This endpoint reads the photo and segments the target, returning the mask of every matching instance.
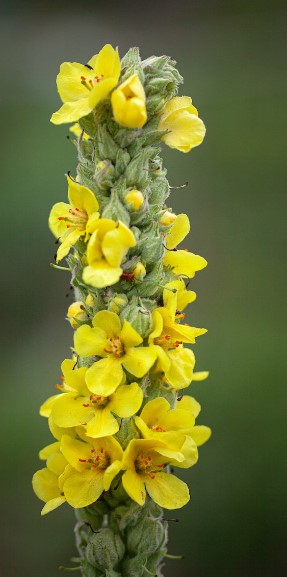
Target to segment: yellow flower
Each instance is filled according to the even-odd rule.
[[[152,312],[153,324],[153,329],[149,336],[149,343],[152,349],[156,352],[158,359],[158,367],[165,375],[167,382],[177,389],[186,387],[191,383],[195,361],[193,352],[182,347],[182,343],[195,343],[195,339],[206,332],[206,329],[198,328],[179,324],[180,319],[184,317],[183,313],[178,313],[177,308],[177,295],[166,290],[164,296],[164,307],[158,307]]]
[[[164,265],[172,269],[172,272],[176,275],[183,275],[188,277],[193,278],[196,272],[201,270],[207,266],[207,261],[202,257],[185,250],[177,250],[173,251],[167,251],[164,258]]]
[[[86,187],[79,184],[68,176],[68,197],[70,204],[60,202],[55,204],[52,208],[49,218],[49,226],[52,232],[61,244],[57,252],[57,262],[63,259],[68,253],[71,247],[83,236],[87,239],[88,235],[92,230],[92,224],[100,217],[98,212],[99,207],[98,202],[93,192]]]
[[[83,271],[83,281],[87,284],[97,288],[101,288],[112,285],[119,281],[122,274],[121,264],[129,249],[135,245],[136,241],[132,231],[121,222],[117,222],[107,219],[100,219],[93,224],[93,232],[88,243],[87,252],[87,260],[88,264]]]
[[[123,452],[119,443],[112,437],[108,437],[92,440],[85,442],[73,439],[68,436],[63,436],[61,442],[61,450],[71,468],[63,484],[63,490],[66,500],[72,507],[77,508],[85,507],[95,502],[101,495],[103,491],[109,490],[112,481],[121,469],[121,460]]]
[[[200,446],[206,442],[210,438],[211,434],[211,430],[209,427],[202,425],[187,426],[184,428],[186,435],[190,436],[196,444],[198,446]],[[183,414],[187,414],[191,415],[196,418],[200,412],[201,408],[200,404],[193,398],[185,395],[181,399],[177,401],[175,411],[179,410]]]
[[[161,441],[144,439],[138,440],[134,439],[129,444],[123,455],[122,462],[122,467],[125,471],[122,477],[123,486],[130,498],[137,502],[141,506],[145,503],[146,491],[149,495],[158,505],[167,509],[176,509],[185,505],[189,500],[189,491],[187,485],[182,481],[173,475],[163,472],[162,469],[171,461],[171,457],[166,457],[159,453],[164,445]]]
[[[184,214],[180,214],[172,221],[172,225],[166,236],[165,242],[167,250],[164,259],[164,264],[166,267],[170,267],[175,275],[184,275],[190,278],[194,277],[196,271],[202,270],[207,265],[207,261],[202,257],[189,252],[188,250],[177,250],[175,247],[186,237],[190,230],[190,225],[188,217]]]
[[[57,77],[57,86],[63,105],[59,110],[52,115],[51,122],[55,124],[74,122],[87,115],[95,108],[98,103],[107,98],[112,89],[116,86],[120,73],[120,62],[118,51],[113,49],[112,45],[106,44],[99,53],[91,58],[87,65],[76,63],[65,62],[61,65],[59,73]]]
[[[172,225],[175,221],[177,217],[177,215],[169,211],[165,211],[160,218],[159,221],[163,226],[168,226]]]
[[[68,463],[60,451],[60,443],[56,442],[48,446],[41,450],[39,455],[41,459],[46,460],[46,468],[37,471],[33,476],[32,483],[33,489],[38,498],[46,503],[41,512],[41,515],[44,515],[58,507],[66,501],[64,494],[63,496],[62,488],[65,475],[68,471]]]
[[[194,427],[195,417],[192,411],[182,410],[181,406],[175,409],[171,409],[167,400],[161,397],[159,397],[148,402],[144,407],[140,416],[135,418],[135,422],[138,428],[141,432],[143,438],[159,440],[166,444],[167,448],[181,453],[183,458],[178,459],[178,456],[170,460],[170,464],[180,467],[188,468],[194,465],[198,459],[197,445],[190,434]]]
[[[114,90],[111,96],[111,99],[114,117],[117,123],[128,128],[140,128],[147,122],[146,99],[144,89],[137,74],[134,74],[120,85],[117,89]]]
[[[98,356],[103,357],[101,360],[97,361],[87,370],[86,377],[86,383],[91,392],[97,395],[109,396],[114,392],[121,383],[124,377],[123,367],[129,372],[139,378],[143,377],[148,371],[154,363],[156,359],[156,353],[149,347],[139,347],[143,341],[142,337],[135,331],[128,321],[125,320],[122,327],[119,317],[115,313],[108,311],[100,311],[95,316],[93,320],[93,329],[88,325],[83,325],[75,332],[74,339],[75,350],[81,357]]]
[[[167,249],[172,250],[179,244],[181,243],[190,231],[190,224],[188,216],[185,214],[176,215],[171,227],[168,232],[165,240],[165,244]]]
[[[62,369],[64,377],[62,388],[61,386],[62,394],[54,396],[47,400],[41,408],[41,413],[51,417],[54,423],[60,428],[71,427],[76,427],[80,425],[86,425],[85,430],[89,437],[97,438],[112,435],[118,432],[119,428],[118,422],[112,413],[122,418],[130,417],[138,411],[142,404],[143,394],[142,390],[137,383],[132,383],[128,385],[121,384],[114,393],[109,396],[97,395],[91,393],[86,384],[85,377],[88,369],[85,366],[75,370],[73,360],[66,359],[62,364]]]
[[[187,290],[185,283],[182,279],[177,279],[166,284],[164,288],[163,295],[163,300],[164,304],[167,308],[174,307],[174,303],[173,292],[175,291],[176,296],[176,300],[175,311],[183,311],[187,305],[193,302],[196,298],[196,292]]]
[[[198,116],[198,111],[192,104],[191,98],[186,96],[174,97],[168,102],[162,112],[158,128],[161,132],[166,130],[170,131],[161,138],[169,147],[178,149],[180,151],[187,153],[193,148],[201,144],[204,138],[206,131],[204,123]]]

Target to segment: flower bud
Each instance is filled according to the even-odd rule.
[[[90,564],[103,570],[109,570],[115,568],[123,558],[125,549],[124,545],[119,535],[114,533],[111,529],[105,528],[93,534],[89,539],[86,551],[86,559]]]
[[[93,295],[89,294],[86,299],[85,302],[86,305],[91,307],[93,305],[94,299]]]
[[[130,128],[141,128],[147,121],[146,105],[145,103],[146,99],[143,87],[137,74],[134,74],[124,82],[115,90],[113,92],[111,98],[113,113],[116,122],[122,126]]]
[[[138,262],[136,266],[132,272],[133,275],[136,280],[143,280],[143,279],[146,275],[146,270],[144,266],[141,262]]]
[[[173,224],[176,219],[176,215],[175,214],[168,211],[166,211],[160,218],[159,222],[164,226],[169,226]]]
[[[130,209],[135,211],[139,210],[142,206],[144,201],[144,197],[141,191],[137,190],[138,189],[133,189],[126,194],[124,198],[125,203],[127,204]]]
[[[128,300],[125,294],[115,294],[108,304],[108,310],[117,314],[119,314],[124,308],[127,304]]]
[[[85,311],[84,309],[83,311],[84,303],[81,301],[77,301],[73,303],[72,303],[68,309],[67,316],[72,328],[76,329],[80,326],[82,322],[86,321],[88,317]],[[81,322],[76,322],[79,321]]]

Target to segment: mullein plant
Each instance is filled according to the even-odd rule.
[[[74,561],[84,577],[123,577],[160,576],[163,561],[167,556],[167,526],[162,509],[177,509],[187,504],[190,498],[188,486],[174,474],[174,468],[190,468],[198,461],[198,447],[210,437],[210,428],[194,423],[201,409],[198,401],[182,392],[193,382],[208,377],[207,371],[195,372],[195,356],[189,346],[207,330],[184,323],[185,307],[196,299],[196,293],[188,289],[189,279],[206,266],[206,259],[178,247],[190,230],[189,218],[184,214],[175,215],[167,203],[170,187],[159,155],[162,142],[185,153],[201,143],[205,135],[205,127],[189,97],[176,95],[182,79],[169,56],[151,57],[141,62],[138,50],[132,47],[121,61],[118,52],[109,44],[84,64],[64,62],[56,79],[63,106],[50,118],[54,124],[71,123],[71,139],[78,151],[77,173],[67,175],[68,202],[58,202],[52,208],[48,224],[58,243],[55,267],[70,271],[76,300],[68,309],[67,316],[74,331],[72,357],[62,361],[58,393],[50,397],[40,408],[40,414],[48,419],[49,427],[55,441],[40,451],[40,457],[47,465],[34,474],[33,487],[36,494],[45,504],[41,514],[48,513],[66,502],[75,509],[76,519],[75,533],[78,555]],[[68,267],[59,264],[65,257]]]

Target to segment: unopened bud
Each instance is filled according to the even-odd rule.
[[[109,301],[108,306],[108,310],[118,314],[122,311],[127,304],[128,300],[125,294],[117,294],[113,296],[113,298]]]
[[[119,535],[114,533],[111,529],[105,528],[90,536],[86,550],[86,559],[91,565],[103,570],[110,570],[117,567],[117,566],[124,556],[125,548],[123,543]]]
[[[160,223],[161,224],[165,226],[169,226],[173,224],[174,223],[176,219],[176,215],[175,214],[168,211],[166,211],[161,217],[159,221]]]
[[[81,301],[77,301],[73,303],[72,303],[68,309],[67,316],[73,329],[78,329],[82,322],[86,321],[88,317],[85,311],[84,309],[83,311],[84,303]],[[76,322],[79,321],[81,322]]]
[[[93,295],[89,294],[86,298],[85,303],[87,306],[91,307],[93,305],[94,299]]]
[[[146,270],[144,266],[141,262],[138,262],[136,266],[132,272],[133,275],[136,280],[143,280],[143,279],[146,275]]]
[[[139,210],[142,206],[144,201],[144,197],[141,191],[137,190],[138,189],[133,189],[126,194],[124,198],[125,202],[129,207],[131,209],[135,211]]]

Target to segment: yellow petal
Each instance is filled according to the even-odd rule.
[[[87,357],[95,355],[101,356],[105,355],[104,349],[107,345],[107,341],[106,334],[103,330],[98,327],[92,328],[88,325],[83,325],[75,331],[74,336],[74,346],[76,351],[80,356]]]
[[[185,275],[190,278],[194,277],[195,272],[201,270],[207,266],[207,261],[202,257],[186,251],[182,250],[178,250],[174,252],[167,251],[164,258],[164,265],[171,268],[175,275]]]
[[[128,470],[123,474],[122,478],[122,482],[123,486],[129,497],[142,506],[145,502],[146,493],[144,483],[141,477],[137,474],[135,470]]]
[[[211,430],[209,427],[201,425],[202,426],[197,426],[193,427],[191,434],[192,438],[195,442],[197,446],[201,446],[203,444],[210,438],[211,434]]]
[[[156,353],[153,347],[134,347],[129,349],[122,359],[122,363],[125,369],[135,376],[139,378],[143,377],[153,365],[156,359]]]
[[[137,332],[131,325],[128,321],[124,320],[123,327],[120,334],[120,338],[124,345],[126,352],[129,348],[134,347],[140,345],[143,341],[142,337]]]
[[[69,214],[70,206],[69,204],[62,202],[54,204],[51,210],[48,221],[49,227],[51,231],[57,239],[61,237],[67,231],[66,222],[61,218],[68,218]]]
[[[176,219],[169,231],[165,240],[166,247],[170,250],[174,249],[177,245],[181,243],[188,234],[190,230],[190,224],[188,216],[185,214],[177,215]]]
[[[174,113],[168,117],[168,130],[172,131],[162,137],[162,139],[169,147],[178,149],[183,152],[188,152],[193,148],[201,144],[204,138],[206,131],[203,121],[194,114],[190,114],[188,111],[184,110],[180,114]]]
[[[85,116],[91,112],[93,108],[90,104],[88,98],[83,98],[77,101],[71,102],[67,102],[57,111],[53,114],[50,120],[53,124],[58,125],[66,123],[74,122]]]
[[[146,475],[144,479],[147,491],[152,499],[161,507],[168,509],[176,509],[184,506],[190,499],[188,487],[185,483],[173,475],[161,472],[163,473],[156,473],[153,479]]]
[[[68,188],[68,197],[70,202],[73,207],[78,208],[84,211],[89,215],[99,210],[99,205],[97,200],[93,192],[88,188],[82,185],[75,181],[69,176],[67,176]]]
[[[68,503],[75,508],[79,508],[86,507],[96,501],[100,496],[104,490],[103,483],[103,479],[104,471],[97,469],[83,470],[81,473],[73,472],[66,480],[63,487],[64,493]]]
[[[101,260],[93,263],[93,265],[85,267],[83,271],[83,281],[87,284],[96,288],[102,288],[113,285],[118,282],[122,274],[122,269],[118,267],[113,267],[108,264],[105,260]]]
[[[63,102],[70,102],[77,101],[86,97],[88,93],[87,89],[81,82],[81,76],[88,78],[91,76],[91,71],[85,66],[79,63],[65,62],[61,64],[59,73],[56,80],[57,84],[58,91]]]
[[[49,417],[51,413],[52,408],[54,403],[59,397],[59,395],[53,395],[53,396],[47,399],[41,406],[39,411],[41,416],[45,417]]]
[[[86,381],[89,389],[92,392],[99,395],[108,396],[113,393],[120,384],[123,378],[123,370],[120,361],[112,357],[107,357],[96,362],[87,370]]]
[[[66,435],[63,435],[61,441],[61,451],[68,462],[72,467],[78,471],[82,472],[85,467],[84,463],[79,459],[86,460],[90,459],[91,453],[90,455],[91,448],[92,448],[90,444],[72,438]]]
[[[105,332],[108,338],[112,337],[113,338],[119,336],[121,331],[121,323],[118,315],[113,312],[104,310],[97,313],[96,314],[93,319],[93,326],[98,328]]]
[[[209,371],[198,371],[193,374],[193,380],[197,381],[201,381],[207,379],[209,375]]]
[[[166,399],[162,397],[157,398],[152,400],[147,403],[144,407],[141,413],[140,417],[144,420],[148,427],[159,424],[159,420],[170,410],[170,405]]]
[[[105,470],[103,480],[103,484],[105,491],[108,491],[113,480],[119,472],[121,469],[121,461],[117,460],[116,460]]]
[[[182,347],[178,347],[177,349],[168,351],[168,356],[171,364],[169,369],[165,373],[166,378],[169,383],[176,389],[180,389],[184,388],[188,386],[192,380],[193,370],[195,362],[194,353],[190,350]]]
[[[41,460],[45,460],[49,458],[48,457],[58,451],[60,447],[60,443],[59,442],[55,442],[43,448],[39,453],[39,457]]]
[[[117,85],[117,79],[110,77],[112,78],[107,78],[103,79],[97,84],[92,89],[89,94],[89,105],[91,106],[91,110],[95,108],[99,102],[107,98],[112,89]]]
[[[198,453],[197,446],[194,440],[190,436],[186,436],[185,441],[180,450],[184,457],[184,459],[179,461],[175,458],[176,459],[171,459],[170,464],[182,468],[189,468],[198,462]]]
[[[88,423],[86,429],[88,436],[94,438],[99,438],[113,435],[118,432],[119,428],[119,424],[115,417],[111,414],[109,406],[103,409],[98,408],[94,410],[94,416]]]
[[[192,111],[195,115],[197,112],[195,108],[196,107],[193,107],[191,98],[187,96],[183,96],[179,97],[174,97],[167,102],[161,115],[161,123],[171,114],[175,112],[179,111],[183,109],[187,109],[192,106],[193,110]]]
[[[119,77],[120,73],[120,60],[117,48],[116,51],[110,44],[106,44],[99,53],[95,59],[95,57],[88,63],[94,68],[97,75],[102,75],[106,78],[107,77],[114,77],[117,81]]]
[[[136,413],[140,408],[142,403],[143,397],[143,391],[136,382],[126,385],[119,386],[115,392],[110,398],[109,409],[113,411],[117,415],[122,418],[126,418],[130,417]]]
[[[63,393],[53,408],[52,415],[54,421],[57,426],[65,428],[66,427],[72,427],[87,423],[94,415],[94,411],[92,407],[86,407],[83,405],[89,403],[89,398],[81,397],[75,398],[75,394]]]
[[[79,239],[84,233],[85,232],[79,229],[71,229],[71,230],[62,243],[58,249],[56,257],[56,261],[57,263],[63,259],[69,252],[71,248]]]
[[[66,498],[64,496],[60,496],[53,499],[52,499],[45,504],[41,511],[41,514],[42,516],[52,511],[57,508],[61,505],[66,502]]]
[[[47,468],[42,468],[44,469],[39,470],[33,475],[32,482],[33,489],[35,493],[38,498],[45,502],[60,496],[60,491],[58,485],[58,476]]]
[[[176,407],[181,410],[189,412],[196,418],[199,414],[201,410],[201,407],[199,403],[194,398],[187,395],[184,395],[181,399],[176,402]],[[193,381],[194,379],[194,372],[193,374]]]

